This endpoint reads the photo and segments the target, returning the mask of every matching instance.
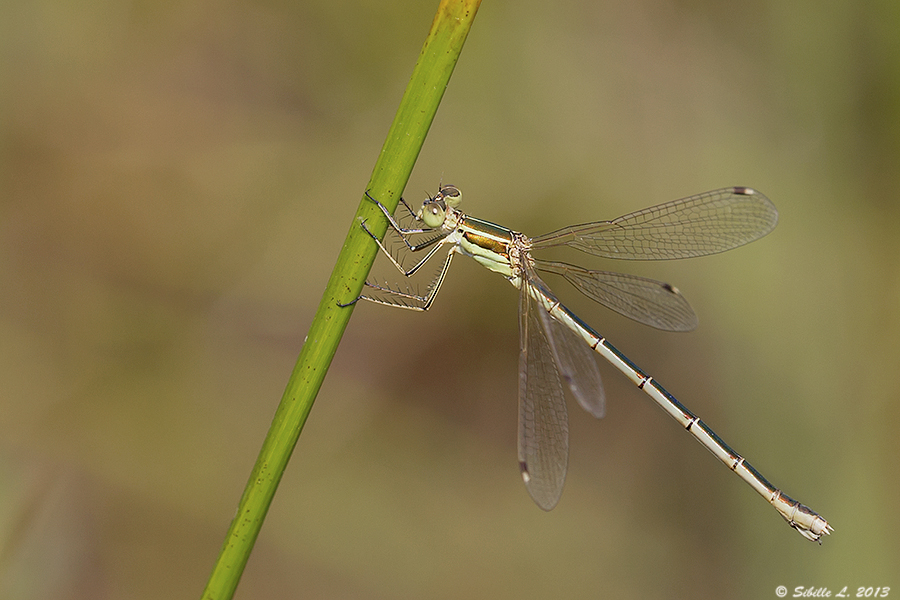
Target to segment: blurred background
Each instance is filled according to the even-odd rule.
[[[615,264],[568,253],[568,261],[670,281],[681,289],[701,319],[693,334],[661,334],[594,305],[560,280],[547,281],[567,304],[693,410],[772,482],[826,517],[836,529],[820,548],[793,532],[772,509],[613,369],[603,363],[609,415],[600,422],[570,404],[571,456],[566,491],[554,512],[539,511],[523,488],[516,461],[517,290],[473,261],[457,259],[431,312],[420,314],[367,304],[358,306],[296,450],[238,590],[237,598],[773,598],[777,586],[840,589],[900,587],[899,394],[894,380],[900,363],[900,4],[894,2],[485,1],[405,194],[416,205],[442,181],[461,187],[469,213],[536,235],[570,224],[598,220],[721,186],[752,185],[769,196],[781,211],[778,229],[760,242],[723,255],[683,262]],[[3,4],[0,48],[0,598],[197,598],[202,591],[433,17],[438,2],[227,1],[147,2],[39,0]]]

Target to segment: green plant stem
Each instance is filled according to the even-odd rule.
[[[353,306],[340,307],[358,296],[376,255],[376,245],[358,224],[365,218],[375,234],[383,235],[386,224],[378,209],[362,195],[361,202],[311,325],[308,335],[243,494],[219,556],[203,594],[203,600],[226,600],[232,598],[274,495],[353,310]],[[395,208],[404,189],[450,78],[481,0],[442,0],[366,190],[391,210]]]

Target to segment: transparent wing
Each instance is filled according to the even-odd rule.
[[[670,202],[625,215],[614,220],[570,226],[533,239],[533,249],[566,245],[599,257],[636,260],[655,260],[697,257],[725,251],[756,240],[770,232],[777,224],[777,210],[765,196],[751,188],[731,187],[708,192]]]
[[[558,373],[540,316],[543,309],[535,303],[526,289],[528,284],[524,282],[520,297],[519,313],[520,323],[519,405],[518,458],[523,479],[529,493],[537,505],[544,510],[551,510],[557,503],[561,494],[567,469],[568,451],[568,425],[565,401]]]
[[[596,418],[602,418],[605,413],[605,397],[599,371],[591,348],[574,332],[541,308],[537,308],[544,326],[546,334],[560,374],[579,404]]]
[[[539,302],[535,301],[531,308],[539,315],[542,326],[560,375],[580,405],[595,417],[602,418],[605,412],[605,396],[594,352],[584,339],[566,324],[549,313]],[[560,304],[546,285],[528,264],[526,270],[531,290],[535,293],[542,295],[552,304]]]
[[[697,327],[698,320],[693,310],[687,301],[676,288],[668,284],[654,280],[621,273],[590,270],[560,262],[535,261],[535,267],[540,271],[552,273],[562,276],[580,291],[593,300],[627,317],[644,324],[666,331],[690,331]]]
[[[543,283],[530,267],[526,267],[528,282],[524,284],[520,299],[520,336],[521,341],[519,399],[519,458],[521,471],[530,495],[541,508],[550,511],[557,503],[561,494],[567,469],[568,451],[568,427],[566,406],[560,376],[581,406],[597,418],[604,416],[605,400],[599,371],[591,349],[580,336],[548,312],[537,299],[541,294],[556,304],[555,299]]]

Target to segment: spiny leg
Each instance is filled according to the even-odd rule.
[[[421,251],[443,240],[449,234],[438,229],[430,228],[405,228],[397,221],[384,205],[375,199],[366,190],[366,197],[378,207],[387,219],[391,229],[406,247],[407,251],[413,253]],[[436,251],[432,249],[425,258],[408,270],[405,265],[406,259],[402,256],[395,257],[384,244],[367,226],[364,219],[360,225],[376,242],[382,251],[391,261],[398,270],[408,277],[415,273],[431,256]],[[415,222],[421,222],[420,218],[401,197],[400,201],[406,209],[411,219]],[[434,235],[415,244],[410,241],[410,236],[432,234]]]
[[[418,229],[410,229],[402,227],[394,218],[391,212],[381,203],[372,196],[367,189],[365,193],[366,197],[375,204],[382,212],[388,220],[391,226],[398,234],[407,235],[425,233],[432,231],[432,228]],[[401,197],[400,201],[406,208],[409,212],[411,216],[416,222],[420,222],[419,218],[409,205]]]
[[[398,230],[394,230],[405,243],[410,252],[415,252],[420,251],[428,247],[433,245],[430,251],[416,264],[411,269],[406,269],[393,255],[384,245],[382,241],[372,232],[368,228],[364,222],[361,222],[361,227],[376,243],[384,255],[386,255],[391,262],[404,276],[409,277],[415,274],[442,246],[441,242],[446,238],[446,235],[435,236],[435,237],[422,244],[414,246],[410,244],[404,235]]]
[[[425,311],[430,308],[443,282],[455,251],[455,247],[449,251],[442,267],[428,287],[426,295],[407,293],[384,286],[373,284],[367,281],[365,285],[369,289],[375,290],[379,295],[368,295],[364,293],[349,305],[361,299],[385,305],[420,311]],[[435,253],[430,251],[429,256]]]
[[[443,264],[429,284],[425,295],[414,294],[410,291],[406,292],[384,285],[380,285],[365,281],[367,289],[373,290],[374,294],[362,294],[351,302],[338,305],[348,306],[362,299],[382,304],[415,310],[424,311],[430,307],[442,284],[449,267],[454,251],[451,247]],[[388,220],[390,227],[404,242],[410,252],[416,252],[431,247],[425,256],[411,268],[408,269],[398,261],[377,236],[367,227],[365,221],[360,223],[361,228],[374,240],[380,250],[405,277],[413,277],[444,245],[448,234],[439,231],[435,236],[418,245],[411,244],[406,236],[434,232],[433,228],[423,229],[411,229],[402,227],[393,217],[385,206],[372,197],[367,190],[366,197],[378,206]],[[400,199],[414,220],[418,218],[406,202]]]

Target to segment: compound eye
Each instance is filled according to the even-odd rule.
[[[445,210],[438,202],[427,202],[422,209],[422,219],[428,228],[439,228],[443,223],[445,216]]]
[[[456,186],[450,185],[442,186],[439,193],[449,207],[455,208],[460,205],[462,198],[462,193]]]

